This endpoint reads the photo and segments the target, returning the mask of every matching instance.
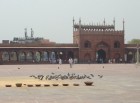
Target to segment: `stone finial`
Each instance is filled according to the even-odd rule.
[[[23,29],[25,30],[25,37],[27,40],[27,28]]]
[[[113,20],[114,29],[115,31],[115,16]]]
[[[33,37],[34,33],[33,29],[31,27],[31,37]]]
[[[105,17],[103,23],[105,26]]]
[[[125,31],[125,22],[123,17],[123,31]]]

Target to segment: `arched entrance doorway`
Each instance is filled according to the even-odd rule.
[[[109,58],[110,53],[109,55],[109,49],[110,47],[106,42],[102,41],[98,43],[96,47],[96,62],[99,63],[106,63]]]
[[[106,53],[103,49],[99,49],[97,52],[97,62],[100,63],[105,63],[106,57]]]

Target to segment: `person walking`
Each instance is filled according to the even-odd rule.
[[[70,58],[69,59],[70,68],[72,68],[73,60],[74,59]]]
[[[62,64],[62,60],[60,58],[59,60],[59,64],[61,65]]]

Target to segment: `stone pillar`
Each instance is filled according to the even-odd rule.
[[[127,63],[127,54],[125,52],[124,57],[124,62]]]
[[[2,50],[0,53],[0,62],[2,62]]]
[[[139,64],[139,45],[137,43],[137,59],[136,64]]]

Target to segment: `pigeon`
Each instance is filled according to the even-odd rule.
[[[93,74],[89,74],[93,77],[95,76]]]
[[[100,79],[101,77],[102,79],[103,75],[98,75]]]
[[[51,74],[55,75],[53,74],[56,74],[52,72]]]

